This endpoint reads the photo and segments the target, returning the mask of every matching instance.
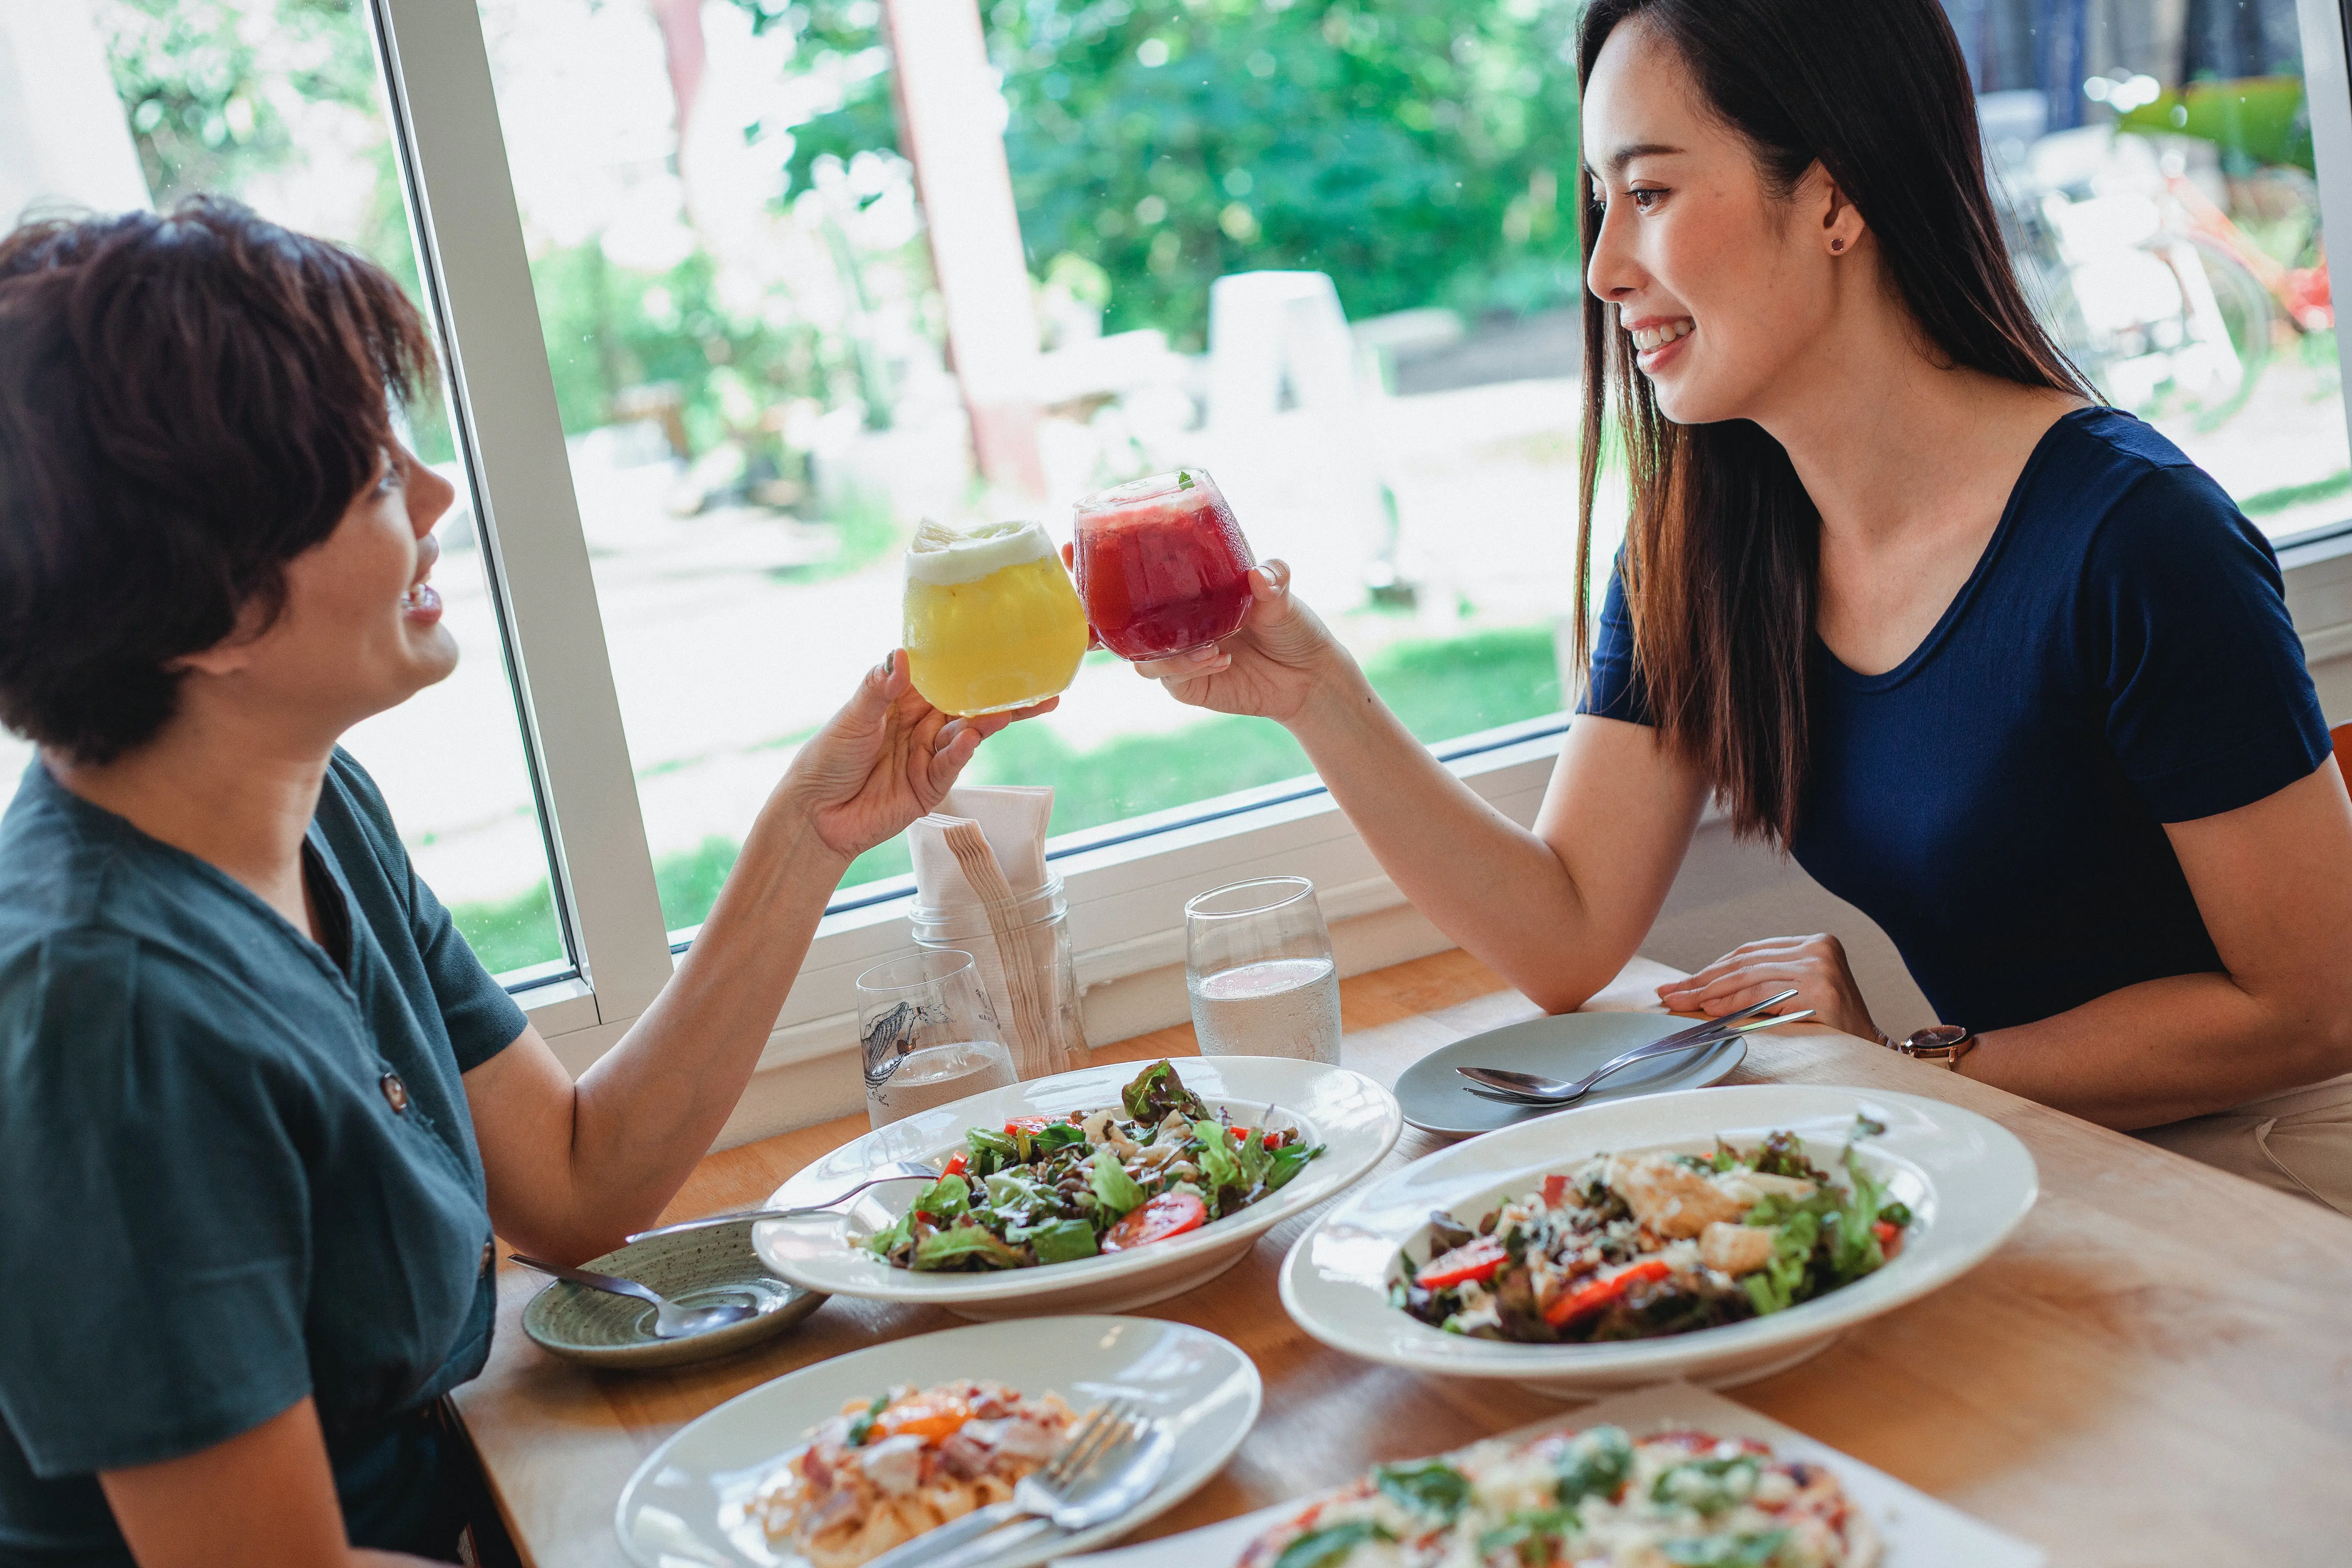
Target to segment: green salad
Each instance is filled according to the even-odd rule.
[[[1213,1114],[1163,1058],[1126,1085],[1119,1105],[1057,1119],[1034,1115],[967,1131],[966,1145],[895,1223],[861,1245],[895,1266],[919,1271],[985,1271],[1066,1262],[1168,1239],[1236,1213],[1286,1185],[1323,1148],[1306,1145],[1297,1128],[1234,1126],[1223,1108]]]
[[[1427,1261],[1402,1257],[1391,1303],[1431,1326],[1470,1336],[1539,1343],[1632,1340],[1685,1332],[1770,1314],[1844,1287],[1879,1269],[1900,1252],[1914,1215],[1875,1181],[1850,1142],[1842,1155],[1843,1184],[1810,1161],[1797,1134],[1782,1130],[1746,1151],[1719,1142],[1712,1154],[1597,1155],[1504,1202],[1470,1225],[1450,1213],[1433,1215]],[[1879,1124],[1857,1118],[1855,1139],[1885,1131]]]

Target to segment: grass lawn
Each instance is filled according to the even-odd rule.
[[[1176,731],[1116,738],[1082,752],[1039,727],[1013,727],[989,741],[967,777],[976,784],[1053,784],[1056,792],[1051,831],[1065,834],[1311,773],[1304,753],[1279,725],[1259,719],[1213,715]],[[1559,710],[1561,697],[1551,629],[1548,626],[1495,628],[1457,637],[1394,644],[1367,662],[1374,686],[1416,737],[1433,742]],[[460,929],[493,973],[560,957],[549,889],[543,884],[511,900],[459,905],[453,910]],[[716,835],[690,852],[665,857],[655,868],[665,920],[673,931],[702,921],[740,850],[737,842]],[[845,888],[899,875],[910,868],[903,835],[858,858],[843,881]]]

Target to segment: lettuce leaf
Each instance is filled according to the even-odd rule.
[[[1097,1255],[1100,1248],[1092,1224],[1082,1218],[1067,1218],[1013,1228],[1006,1233],[1008,1240],[1030,1246],[1039,1265],[1064,1262]]]
[[[1107,1146],[1097,1148],[1088,1173],[1091,1187],[1100,1205],[1111,1218],[1120,1217],[1142,1205],[1147,1195],[1139,1184],[1128,1173],[1113,1151]]]
[[[978,1224],[967,1224],[936,1232],[917,1245],[910,1267],[917,1271],[936,1270],[975,1258],[984,1268],[1011,1268],[1022,1267],[1025,1259],[1012,1247]]]
[[[1205,1104],[1183,1084],[1170,1061],[1163,1059],[1148,1068],[1126,1087],[1121,1101],[1129,1120],[1150,1126],[1159,1123],[1172,1110],[1181,1111],[1188,1121],[1204,1120],[1209,1114]]]
[[[1206,1184],[1213,1193],[1220,1193],[1228,1188],[1239,1189],[1244,1194],[1251,1184],[1245,1179],[1241,1163],[1223,1127],[1213,1121],[1202,1119],[1194,1122],[1193,1134],[1199,1147],[1194,1158]]]
[[[919,1191],[909,1211],[928,1214],[936,1221],[944,1222],[965,1215],[970,1210],[971,1190],[964,1176],[949,1174]]]
[[[1309,1162],[1324,1152],[1324,1145],[1308,1146],[1295,1142],[1271,1152],[1271,1162],[1265,1179],[1267,1192],[1277,1191],[1297,1176]]]

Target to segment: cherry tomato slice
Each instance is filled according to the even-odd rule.
[[[1879,1221],[1872,1226],[1873,1232],[1881,1246],[1883,1256],[1890,1261],[1898,1255],[1903,1244],[1901,1229],[1890,1222]]]
[[[1471,1281],[1484,1282],[1491,1279],[1508,1257],[1501,1241],[1492,1237],[1479,1237],[1434,1258],[1415,1275],[1414,1283],[1430,1289],[1443,1289]]]
[[[1541,1200],[1546,1206],[1557,1206],[1567,1192],[1570,1180],[1566,1174],[1555,1173],[1545,1176],[1541,1190]]]
[[[1189,1193],[1166,1193],[1154,1197],[1114,1224],[1102,1237],[1099,1247],[1104,1253],[1118,1251],[1165,1239],[1202,1226],[1207,1219],[1206,1206],[1202,1199]]]

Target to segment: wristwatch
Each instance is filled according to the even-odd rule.
[[[1958,1062],[1975,1047],[1978,1039],[1973,1031],[1960,1025],[1939,1024],[1919,1029],[1900,1041],[1890,1041],[1891,1047],[1912,1059],[1933,1063],[1957,1072]]]

